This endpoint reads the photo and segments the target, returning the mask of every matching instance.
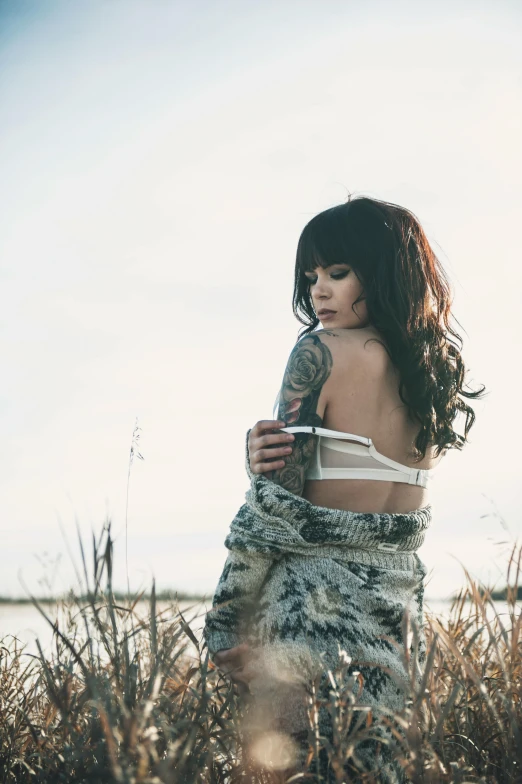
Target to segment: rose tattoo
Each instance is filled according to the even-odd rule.
[[[299,425],[322,426],[322,419],[317,413],[317,405],[322,388],[331,373],[332,365],[332,357],[328,346],[315,334],[310,334],[301,339],[291,352],[284,375],[279,401],[278,418],[284,420],[289,425]],[[282,469],[273,471],[272,480],[294,493],[301,496],[304,488],[306,472],[314,457],[317,443],[316,435],[302,433],[297,433],[292,444],[293,452],[285,457],[286,464]]]

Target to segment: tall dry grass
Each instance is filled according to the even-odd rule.
[[[522,688],[521,607],[515,600],[520,573],[522,548],[514,548],[508,563],[508,615],[501,617],[489,596],[466,573],[467,585],[453,602],[447,621],[427,618],[428,655],[420,689],[415,682],[416,657],[403,652],[411,680],[405,708],[401,714],[376,716],[362,709],[357,698],[362,676],[351,671],[346,660],[330,677],[332,688],[326,708],[331,712],[334,730],[332,744],[318,734],[318,700],[310,699],[307,767],[296,772],[294,742],[280,733],[264,730],[256,733],[248,723],[248,702],[232,682],[215,669],[177,603],[159,612],[153,586],[146,618],[138,612],[138,596],[126,601],[116,600],[112,586],[113,546],[109,524],[92,544],[92,566],[82,549],[83,573],[81,590],[64,604],[61,626],[36,603],[53,627],[53,646],[32,657],[11,637],[0,642],[0,782],[22,784],[65,782],[145,784],[250,784],[295,781],[319,782],[380,781],[380,775],[357,773],[359,745],[386,727],[389,753],[396,758],[408,780],[415,782],[522,782]]]

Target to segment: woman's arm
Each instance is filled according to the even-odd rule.
[[[246,639],[250,622],[261,588],[270,568],[278,556],[272,553],[268,554],[231,549],[228,556],[213,598],[213,607],[207,614],[203,635],[211,655],[223,649],[234,648]],[[332,356],[327,343],[336,337],[333,333],[322,332],[303,337],[294,347],[287,364],[279,397],[278,418],[287,425],[308,425],[321,426],[327,398],[323,389],[332,371]],[[295,434],[295,439],[292,443],[293,451],[290,455],[285,455],[286,465],[272,472],[272,480],[295,494],[301,495],[304,489],[305,475],[315,451],[315,436],[308,434]],[[275,437],[283,436],[285,443],[288,435],[283,433]],[[250,459],[247,440],[247,464]],[[278,443],[273,440],[267,443]]]
[[[336,337],[334,333],[322,331],[308,334],[298,342],[292,351],[287,364],[279,397],[278,419],[284,421],[287,426],[307,425],[312,426],[322,426],[327,399],[323,388],[330,377],[333,365],[332,355],[328,343]],[[303,494],[306,473],[314,457],[317,443],[316,435],[296,433],[291,452],[285,459],[285,465],[274,470],[271,480],[297,495]]]

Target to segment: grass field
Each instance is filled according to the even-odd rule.
[[[51,784],[55,782],[178,784],[204,784],[302,781],[321,782],[319,755],[328,755],[334,782],[380,781],[379,774],[357,777],[357,746],[384,724],[391,733],[389,747],[411,782],[522,782],[522,613],[517,598],[522,549],[514,547],[506,572],[508,615],[499,616],[488,592],[469,579],[445,619],[427,618],[428,655],[421,686],[415,685],[415,658],[404,652],[406,669],[412,676],[404,710],[398,715],[373,715],[357,709],[358,678],[341,666],[332,675],[331,711],[336,729],[335,743],[330,748],[316,732],[317,699],[309,698],[309,751],[306,769],[296,772],[292,739],[274,730],[252,731],[248,724],[248,708],[237,686],[215,669],[191,627],[192,620],[176,601],[159,610],[153,585],[146,615],[136,612],[139,599],[117,598],[112,589],[113,545],[108,525],[93,546],[91,569],[84,560],[83,589],[63,602],[61,627],[55,626],[51,648],[29,657],[12,637],[0,640],[0,782]]]

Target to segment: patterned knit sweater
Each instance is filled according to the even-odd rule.
[[[232,521],[225,543],[229,553],[213,599],[213,608],[207,613],[204,634],[210,654],[246,641],[261,653],[258,677],[249,684],[251,693],[268,694],[271,711],[286,723],[287,730],[298,733],[308,725],[305,714],[289,702],[283,683],[306,683],[339,663],[340,650],[346,652],[365,679],[361,704],[400,710],[404,700],[399,683],[407,678],[401,656],[404,613],[408,610],[420,633],[419,660],[422,666],[426,647],[422,631],[423,615],[423,580],[427,571],[415,551],[421,546],[432,517],[429,505],[407,513],[362,513],[318,507],[250,470],[247,433],[246,466],[251,482],[245,501]]]

